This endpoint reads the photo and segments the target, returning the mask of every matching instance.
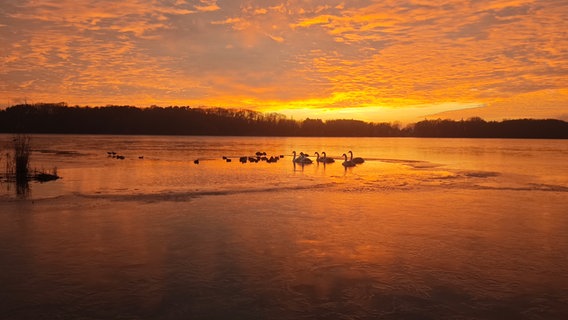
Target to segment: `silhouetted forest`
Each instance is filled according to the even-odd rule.
[[[489,138],[568,138],[568,122],[551,119],[542,120],[526,119],[495,121],[486,121],[480,118],[457,121],[451,120],[426,120],[404,127],[397,124],[385,123],[372,123],[356,120],[331,120],[309,119],[297,121],[276,113],[264,113],[242,109],[176,107],[161,107],[139,108],[133,106],[71,107],[63,103],[49,104],[48,103],[16,105],[0,111],[0,133],[58,133],[81,134],[134,134],[157,135],[222,135],[245,136],[323,136],[346,137],[448,137]]]

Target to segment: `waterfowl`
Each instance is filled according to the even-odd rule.
[[[342,155],[344,158],[344,162],[341,164],[345,167],[353,167],[357,165],[350,160],[347,160],[347,155],[345,153]]]
[[[319,152],[315,152],[314,154],[316,155],[316,162],[323,162],[323,157],[320,157],[320,156]]]
[[[293,151],[293,162],[303,164],[310,164],[314,161],[310,160],[307,155],[302,152],[300,152],[300,156],[298,157],[296,157],[296,151]]]
[[[349,153],[351,157],[350,156],[350,161],[351,161],[355,164],[361,164],[365,162],[365,160],[363,158],[359,157],[353,158],[353,152],[351,151],[347,152]]]
[[[321,162],[328,163],[333,163],[336,161],[332,158],[328,158],[326,154],[326,152],[322,152],[323,157],[323,161]]]
[[[323,157],[320,157],[319,153],[317,152],[315,152],[315,154],[317,157],[316,161],[318,162],[325,163],[331,163],[335,162],[335,160],[331,158],[327,158],[325,152],[322,152]]]

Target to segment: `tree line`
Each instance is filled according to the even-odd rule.
[[[459,121],[451,120],[425,120],[403,127],[395,123],[376,123],[357,120],[340,119],[334,120],[308,119],[297,121],[277,113],[264,113],[243,109],[211,108],[195,108],[184,106],[138,108],[133,106],[117,106],[91,107],[69,106],[64,103],[17,104],[0,111],[0,132],[7,133],[99,134],[190,135],[275,136],[319,136],[342,137],[417,137],[512,138],[568,138],[568,122],[552,119],[523,119],[496,121],[486,121],[480,118],[473,118]]]

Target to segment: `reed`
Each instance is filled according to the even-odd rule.
[[[16,135],[13,140],[14,158],[14,165],[16,182],[17,184],[27,182],[29,178],[31,149],[31,140],[29,136],[25,135]]]

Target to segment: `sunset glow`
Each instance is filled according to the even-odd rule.
[[[555,0],[443,1],[403,0],[322,1],[274,0],[263,1],[171,0],[94,1],[88,0],[25,0],[2,2],[0,13],[0,107],[25,102],[66,102],[70,105],[132,105],[143,107],[154,105],[214,106],[282,113],[293,118],[350,118],[378,122],[413,122],[428,118],[464,118],[479,116],[489,120],[520,118],[554,118],[567,120],[568,84],[568,2]]]

